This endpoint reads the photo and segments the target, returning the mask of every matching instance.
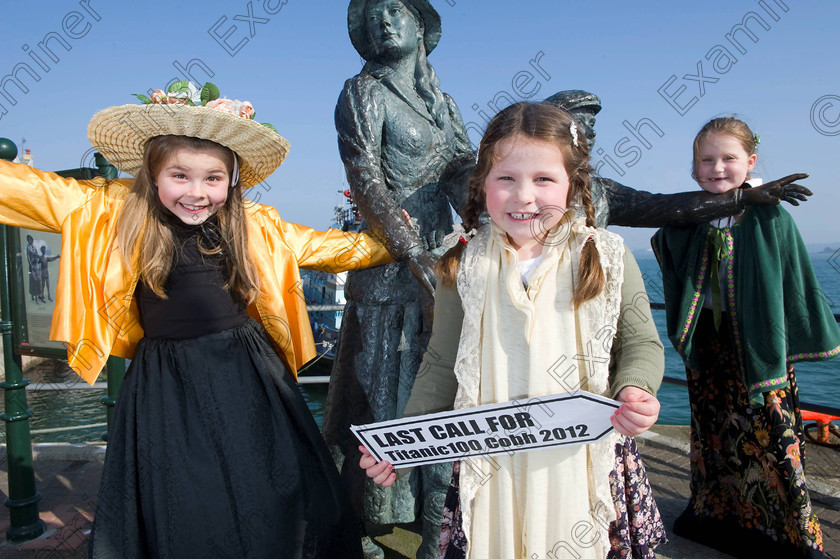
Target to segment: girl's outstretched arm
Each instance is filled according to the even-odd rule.
[[[269,250],[275,248],[278,243],[295,255],[298,267],[313,269],[331,273],[361,269],[393,262],[393,260],[382,242],[369,232],[354,233],[333,229],[320,231],[301,225],[288,222],[282,219],[276,209],[270,206],[256,204],[247,211],[253,214],[264,227],[275,230],[279,235],[269,235]]]
[[[69,214],[83,204],[108,184],[104,179],[97,179],[86,181],[64,178],[54,173],[46,172],[21,164],[0,161],[0,222],[14,226],[43,231],[60,232],[62,223]]]

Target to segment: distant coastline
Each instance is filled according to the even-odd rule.
[[[830,243],[806,243],[806,249],[808,253],[813,255],[815,254],[824,255],[827,257],[838,252],[836,259],[840,260],[840,241],[836,242]],[[636,258],[653,258],[654,256],[652,249],[648,246],[630,246],[631,250]]]

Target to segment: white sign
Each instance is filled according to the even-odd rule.
[[[575,392],[488,405],[351,427],[355,435],[377,460],[387,460],[396,468],[400,468],[458,460],[471,457],[528,451],[564,445],[572,445],[592,443],[604,437],[613,429],[610,417],[621,404],[613,400],[584,391]]]

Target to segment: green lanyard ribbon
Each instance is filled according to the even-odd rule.
[[[719,332],[721,321],[721,313],[722,309],[721,298],[721,287],[719,274],[720,264],[729,257],[727,246],[725,230],[713,228],[709,231],[710,241],[710,277],[712,297],[712,303],[715,328]]]

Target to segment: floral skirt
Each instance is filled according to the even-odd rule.
[[[609,534],[611,549],[607,556],[608,559],[628,558],[639,559],[651,559],[655,558],[654,547],[667,541],[664,527],[634,438],[627,438],[615,445],[616,466],[610,475],[611,490],[618,520],[610,524]],[[459,478],[460,462],[456,462],[446,501],[441,529],[439,559],[462,559],[466,557],[467,538],[463,530],[459,494]]]
[[[700,365],[697,370],[687,369],[688,386],[691,411],[691,495],[688,507],[674,524],[676,534],[740,557],[823,557],[821,525],[812,509],[803,469],[804,443],[797,385],[791,365],[788,370],[789,387],[766,392],[764,407],[751,408],[737,358],[725,322],[716,333],[710,311],[703,311],[695,335]]]

